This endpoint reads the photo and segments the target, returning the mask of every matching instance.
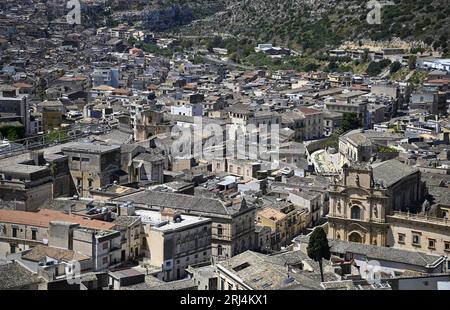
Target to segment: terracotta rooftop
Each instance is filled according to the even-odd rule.
[[[115,89],[116,88],[106,85],[102,85],[92,88],[93,90],[100,91],[114,91]]]
[[[252,78],[256,75],[258,74],[255,72],[244,72],[243,76],[247,78]]]
[[[150,84],[148,87],[148,90],[157,90],[158,88],[158,86],[154,84]]]
[[[123,88],[118,88],[114,90],[113,93],[113,94],[124,95],[131,95],[132,93],[131,91]]]
[[[186,84],[183,88],[185,89],[196,90],[197,88],[197,84],[195,83],[190,83]]]
[[[44,209],[37,212],[31,212],[11,210],[0,210],[0,222],[12,223],[16,224],[29,225],[40,227],[49,227],[49,223],[53,221],[61,221],[80,224],[80,226],[84,228],[99,229],[111,230],[116,224],[97,220],[89,220],[77,215],[69,215],[62,212],[46,209]]]
[[[450,84],[450,79],[436,79],[432,80],[428,80],[427,83],[436,84]]]
[[[43,245],[37,245],[30,251],[21,257],[24,259],[37,262],[41,261],[47,257],[49,257],[60,260],[68,262],[75,260],[78,261],[88,260],[89,257],[81,253],[70,250],[60,248],[50,247]]]
[[[216,101],[220,99],[220,96],[210,96],[206,98],[208,99],[206,100],[211,101]]]
[[[298,108],[299,111],[306,115],[317,114],[317,113],[321,113],[322,111],[316,109],[305,107],[302,107]]]
[[[137,48],[132,48],[131,50],[130,48],[130,53],[133,54],[142,54],[143,52],[141,49]]]
[[[83,81],[87,79],[86,77],[82,76],[64,76],[58,79],[61,81]]]
[[[274,221],[278,221],[281,220],[287,216],[283,213],[277,210],[270,208],[266,208],[259,212],[258,211],[258,216],[261,216]]]
[[[32,84],[24,83],[19,83],[21,82],[13,84],[15,86],[13,87],[20,88],[32,88],[33,86]]]

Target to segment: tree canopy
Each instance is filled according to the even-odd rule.
[[[390,67],[390,73],[393,74],[400,70],[402,66],[400,62],[396,61],[392,63]]]
[[[322,227],[317,227],[313,232],[310,237],[309,243],[307,249],[307,254],[310,258],[319,263],[322,283],[324,281],[322,262],[322,258],[323,259],[329,260],[331,256],[330,249],[325,231]]]
[[[373,61],[371,62],[370,63],[367,69],[367,74],[369,74],[371,76],[377,76],[381,74],[384,68],[391,64],[391,61],[387,59],[384,59],[378,62]]]
[[[343,132],[345,132],[362,127],[362,121],[358,118],[356,113],[344,113],[343,115],[342,128]]]
[[[319,263],[320,271],[320,276],[323,282],[324,282],[322,262],[322,258],[323,259],[329,260],[331,256],[330,249],[328,242],[327,235],[322,227],[318,227],[312,232],[309,242],[307,250],[306,248],[309,258],[310,258]]]
[[[330,249],[325,231],[322,227],[317,227],[311,235],[308,246],[307,251],[308,256],[315,261],[319,261],[323,259],[329,260],[331,256]]]

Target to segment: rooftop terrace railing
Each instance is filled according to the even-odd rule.
[[[406,212],[395,211],[392,217],[402,218],[405,219],[409,219],[422,222],[450,226],[450,220],[447,218],[442,218],[434,217],[426,215],[417,214]]]

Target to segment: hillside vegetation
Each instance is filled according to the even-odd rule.
[[[167,5],[174,5],[193,9],[193,22],[170,31],[188,35],[230,35],[240,38],[246,38],[258,43],[267,42],[288,47],[306,52],[314,52],[325,48],[337,46],[344,41],[356,41],[370,39],[376,41],[389,40],[395,37],[407,41],[420,41],[445,53],[449,53],[450,6],[448,1],[438,0],[393,0],[394,5],[382,7],[381,25],[371,25],[366,22],[367,15],[370,10],[367,6],[368,1],[354,0],[228,0],[209,1],[213,6],[203,0],[168,0],[163,2]]]

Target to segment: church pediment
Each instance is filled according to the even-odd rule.
[[[371,195],[370,192],[362,188],[350,187],[352,188],[347,188],[340,193],[343,194],[344,194],[351,198],[357,198],[362,197],[360,198],[365,198]]]
[[[364,234],[368,232],[368,229],[361,225],[357,223],[352,223],[348,225],[347,230],[351,232],[352,232],[356,231]]]

